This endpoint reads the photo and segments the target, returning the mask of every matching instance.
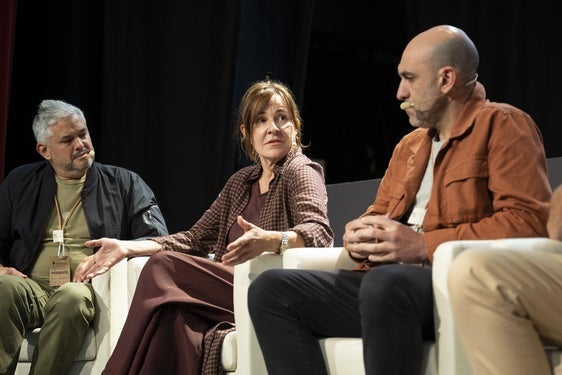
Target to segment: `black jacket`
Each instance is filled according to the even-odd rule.
[[[103,237],[126,239],[136,239],[168,234],[166,224],[153,192],[138,174],[123,168],[94,162],[87,175],[81,195],[85,215],[91,239]],[[15,268],[22,272],[26,271],[36,257],[49,215],[54,206],[54,198],[57,188],[54,171],[48,161],[43,161],[21,166],[11,171],[0,187],[0,264]]]

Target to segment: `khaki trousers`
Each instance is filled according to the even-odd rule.
[[[454,317],[465,349],[475,374],[515,375],[520,374],[553,374],[542,345],[549,344],[562,345],[562,255],[543,251],[488,249],[469,249],[459,255],[454,261],[448,273],[448,285]]]
[[[32,361],[31,374],[65,374],[72,361],[81,347],[87,329],[94,317],[95,311],[94,294],[90,284],[68,282],[57,289],[44,289],[33,280],[11,275],[0,275],[0,316],[2,320],[0,324],[0,374],[12,374],[15,370],[24,333],[29,329],[41,327],[38,343],[34,351]]]

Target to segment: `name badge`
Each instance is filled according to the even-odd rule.
[[[64,243],[64,235],[63,230],[53,230],[53,242],[58,243]]]
[[[421,227],[423,223],[426,212],[426,208],[415,207],[417,208],[414,208],[411,214],[408,219],[407,223],[414,226]]]
[[[70,256],[51,256],[50,259],[50,281],[49,286],[60,286],[70,281]]]

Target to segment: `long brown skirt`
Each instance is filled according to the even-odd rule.
[[[206,331],[221,322],[234,322],[233,303],[233,268],[208,259],[171,251],[164,251],[153,254],[141,272],[133,300],[124,327],[117,344],[102,374],[147,374],[151,375],[176,374],[199,375],[203,352],[203,339]]]

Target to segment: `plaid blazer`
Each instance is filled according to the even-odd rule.
[[[275,177],[270,183],[268,195],[255,225],[265,230],[280,231],[293,230],[303,237],[306,247],[328,247],[333,245],[333,235],[327,214],[327,195],[322,167],[305,156],[301,150],[295,150],[274,166]],[[226,248],[229,230],[246,206],[249,200],[252,184],[258,180],[262,172],[262,165],[254,165],[240,169],[229,179],[218,196],[209,208],[191,229],[166,236],[157,237],[152,239],[161,244],[164,250],[178,251],[200,256],[206,256],[211,253],[215,254],[214,260],[220,262]]]

